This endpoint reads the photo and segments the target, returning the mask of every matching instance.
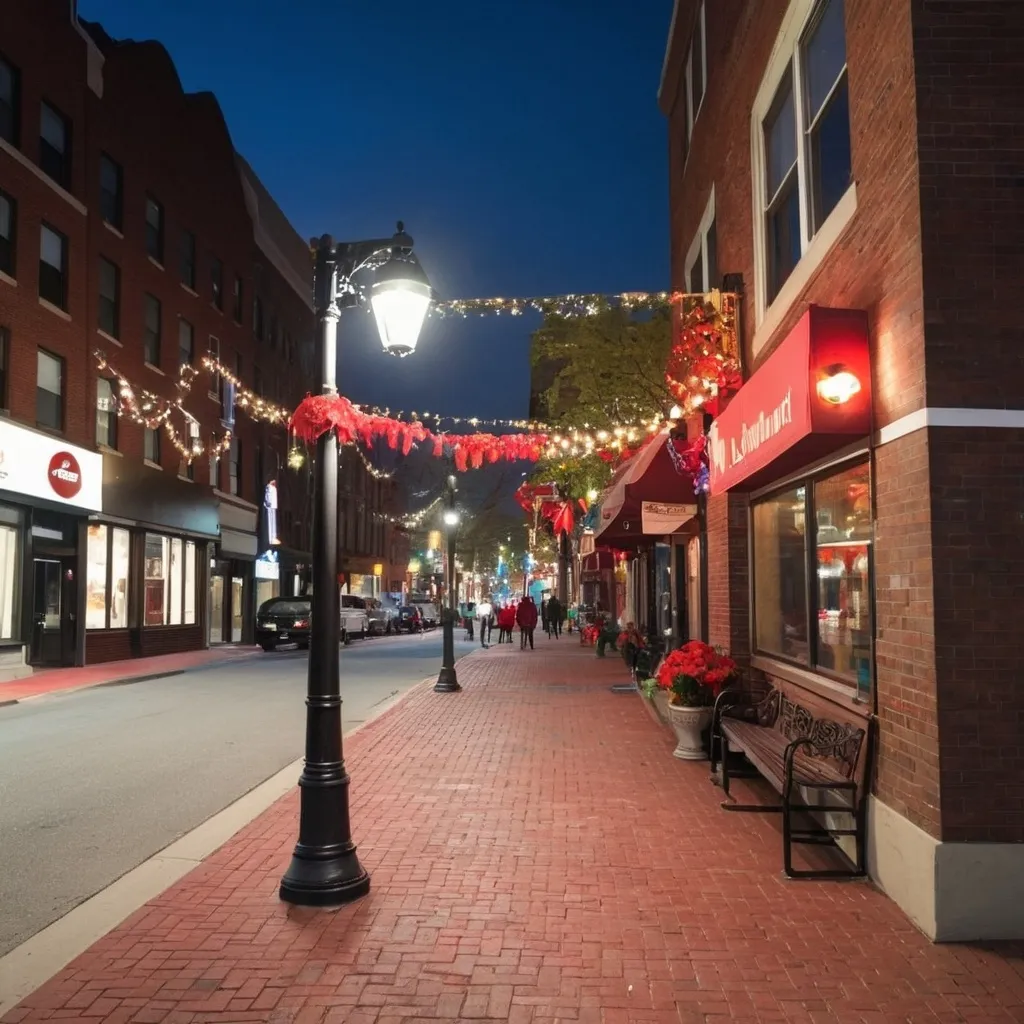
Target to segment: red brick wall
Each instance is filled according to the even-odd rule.
[[[741,664],[748,660],[750,652],[749,617],[749,588],[750,584],[748,546],[748,504],[743,495],[710,496],[707,503],[708,564],[708,614],[709,642],[733,653]]]

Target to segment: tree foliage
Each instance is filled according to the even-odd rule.
[[[546,418],[561,426],[608,428],[624,421],[651,419],[673,403],[664,378],[672,343],[672,319],[670,309],[635,315],[619,306],[606,306],[592,316],[571,318],[549,315],[533,336],[531,356],[535,377],[547,385],[540,396]]]

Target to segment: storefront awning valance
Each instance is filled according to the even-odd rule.
[[[836,451],[856,438],[869,436],[871,423],[871,378],[866,314],[862,311],[811,306],[788,336],[737,392],[709,430],[710,484],[712,494],[720,494],[733,488],[752,489],[807,463]]]
[[[625,547],[636,546],[645,536],[658,536],[674,532],[696,515],[693,478],[677,470],[668,449],[670,434],[665,432],[656,437],[640,452],[617,471],[602,499],[595,539],[596,543]]]

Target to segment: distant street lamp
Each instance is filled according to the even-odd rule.
[[[446,608],[442,608],[443,634],[442,665],[434,690],[445,693],[461,691],[461,687],[457,679],[454,650],[454,626],[458,608],[457,596],[455,556],[455,534],[461,517],[455,507],[456,479],[454,476],[448,476],[445,494],[445,510],[442,517],[445,527],[446,551]]]
[[[300,815],[298,840],[290,864],[280,884],[279,897],[288,903],[310,906],[338,906],[368,894],[371,879],[358,860],[351,834],[349,806],[349,780],[343,760],[339,659],[341,632],[338,574],[338,443],[336,434],[330,430],[318,439],[314,471],[315,515],[312,542],[313,583],[315,606],[311,624],[308,666],[305,761],[300,780]],[[403,357],[414,351],[432,296],[428,280],[412,253],[413,241],[400,221],[392,238],[337,244],[327,235],[310,243],[315,252],[314,302],[320,326],[321,394],[336,396],[337,327],[341,309],[356,306],[362,297],[352,279],[357,272],[369,268],[377,271],[370,299],[384,351]]]

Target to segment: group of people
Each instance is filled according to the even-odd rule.
[[[489,642],[495,624],[499,631],[498,643],[512,643],[515,629],[519,628],[521,649],[534,649],[534,635],[539,620],[548,637],[559,637],[567,617],[565,609],[554,595],[542,601],[539,614],[533,598],[529,596],[496,609],[487,599],[476,607],[476,620],[479,626],[481,645],[486,646]],[[473,625],[470,619],[468,625],[468,638],[473,640]]]

